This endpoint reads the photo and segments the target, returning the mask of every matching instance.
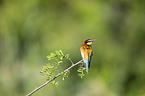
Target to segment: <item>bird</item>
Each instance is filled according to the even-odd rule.
[[[96,41],[94,40],[86,39],[83,43],[80,49],[83,61],[84,65],[86,69],[87,74],[88,74],[90,66],[91,60],[92,54],[93,56],[92,45],[91,47],[92,43],[92,42]]]

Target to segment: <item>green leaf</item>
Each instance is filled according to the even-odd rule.
[[[51,57],[52,56],[48,55],[47,58],[50,59]]]
[[[58,61],[58,64],[63,63],[63,61]]]
[[[78,74],[81,78],[82,79],[85,75],[86,74]]]
[[[81,80],[83,76],[85,76],[85,74],[84,74],[86,69],[85,67],[79,67],[77,71],[80,73],[78,74],[81,78]]]
[[[55,80],[54,80],[49,83],[54,84],[55,84]]]
[[[59,83],[60,82],[55,82],[55,87],[58,87]]]
[[[55,57],[57,55],[54,53],[50,53],[51,58],[52,57]]]
[[[58,81],[54,80],[55,81],[51,81],[50,84],[53,84],[53,86],[58,87],[59,83]]]
[[[61,56],[60,59],[61,61],[63,58],[63,56]]]
[[[82,70],[77,70],[78,72],[82,72]]]
[[[63,56],[64,56],[63,52],[61,51],[63,50],[59,50],[60,54]]]
[[[50,64],[48,64],[44,67],[47,67],[47,69],[51,69],[55,67],[54,66]]]
[[[69,59],[69,54],[66,54],[65,57],[67,59]]]
[[[51,60],[55,58],[56,56],[56,54],[54,53],[49,53],[51,54],[47,56],[48,60]]]
[[[59,56],[61,55],[59,51],[57,50],[55,51],[56,55],[60,55]]]
[[[66,71],[63,75],[62,81],[63,80],[69,76],[70,72],[71,71]]]

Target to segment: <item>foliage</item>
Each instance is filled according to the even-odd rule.
[[[85,76],[86,70],[86,68],[82,66],[80,66],[77,71],[80,73],[78,74],[81,78],[81,79]]]
[[[49,63],[44,66],[43,67],[41,71],[40,72],[42,76],[46,76],[47,77],[47,81],[48,81],[55,76],[60,73],[62,73],[62,80],[64,80],[69,76],[70,72],[70,70],[65,71],[65,72],[60,70],[59,66],[60,67],[61,64],[63,67],[63,60],[66,59],[70,60],[72,64],[73,66],[73,64],[70,58],[69,59],[69,54],[63,54],[62,50],[56,50],[55,53],[49,53],[51,54],[47,56],[47,58],[49,61],[54,60],[54,62],[53,63]],[[85,68],[82,66],[81,65],[77,71],[79,72],[79,76],[82,78],[85,74],[84,73]],[[59,83],[58,81],[54,80],[50,83],[57,87]]]

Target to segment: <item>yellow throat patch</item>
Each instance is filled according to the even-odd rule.
[[[91,45],[92,43],[93,42],[88,42],[87,45]]]

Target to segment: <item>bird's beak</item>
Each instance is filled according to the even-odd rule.
[[[95,40],[88,40],[91,42],[97,41]]]
[[[86,44],[88,45],[92,45],[92,41],[93,42],[97,40],[87,40],[90,41]]]

